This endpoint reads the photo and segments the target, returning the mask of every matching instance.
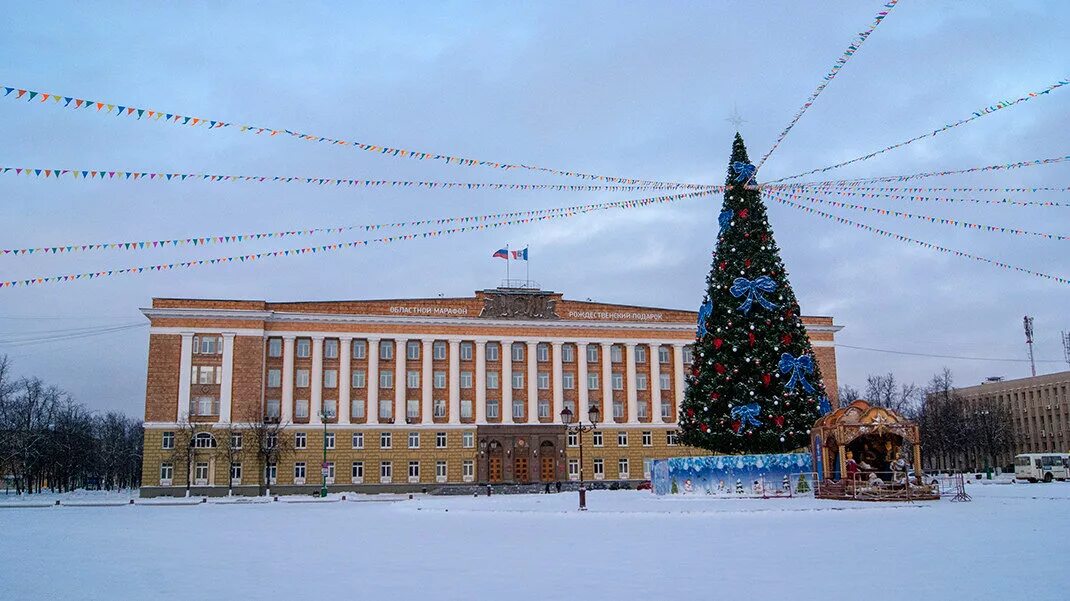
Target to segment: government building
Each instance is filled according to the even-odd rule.
[[[561,293],[525,288],[496,288],[460,298],[295,302],[157,298],[143,312],[150,322],[142,495],[182,495],[188,486],[196,494],[254,494],[268,486],[273,493],[312,492],[325,482],[331,491],[406,491],[491,483],[521,484],[578,480],[580,471],[577,434],[568,434],[559,414],[567,407],[578,420],[590,424],[589,407],[598,407],[597,429],[583,434],[583,476],[586,481],[635,482],[647,479],[653,459],[706,452],[678,445],[675,428],[698,317],[691,311],[566,300]],[[840,329],[830,317],[802,317],[830,394],[837,390],[834,333]]]

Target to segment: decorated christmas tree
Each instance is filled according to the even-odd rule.
[[[810,428],[819,416],[821,399],[825,397],[824,384],[800,315],[799,307],[771,230],[742,137],[737,132],[733,145],[723,206],[718,219],[719,230],[704,302],[700,308],[692,371],[687,377],[687,386],[679,420],[681,442],[720,453],[778,453],[808,446]]]

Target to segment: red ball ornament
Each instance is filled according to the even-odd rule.
[[[731,427],[734,433],[739,434],[740,429],[742,425],[740,421],[737,420],[732,422]]]
[[[744,219],[748,218],[749,214],[749,209],[745,208],[738,213],[739,218]]]
[[[785,419],[783,415],[778,415],[773,417],[773,421],[775,425],[779,428],[783,426]]]
[[[723,340],[719,338],[715,338],[713,342],[715,347],[715,349],[719,350],[723,344]]]
[[[791,344],[792,340],[792,338],[790,334],[784,334],[781,339],[782,344],[787,345]]]
[[[767,373],[766,373],[762,375],[762,379],[763,385],[767,387],[770,385],[771,381],[771,374]]]
[[[704,432],[708,433],[709,432],[709,428],[707,424],[703,423],[700,425],[700,429]]]
[[[717,362],[714,366],[715,371],[719,374],[724,374],[726,371],[726,367],[722,364]]]
[[[693,418],[694,416],[694,411],[692,408],[688,408],[690,409],[687,409],[687,414],[689,418]]]
[[[717,392],[711,392],[709,396],[710,400],[715,401],[719,399],[719,393]]]
[[[754,333],[749,331],[748,335],[749,343],[752,348],[755,346],[756,342],[756,337]]]
[[[745,268],[749,268],[751,265],[751,261],[748,257],[748,259],[745,259],[744,264]]]
[[[722,271],[726,268],[726,261],[721,261],[718,265],[718,269]]]

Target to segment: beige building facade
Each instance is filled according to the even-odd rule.
[[[268,484],[273,491],[298,492],[319,488],[325,478],[330,490],[413,490],[492,483],[522,484],[576,480],[580,475],[578,435],[568,433],[559,415],[566,406],[581,422],[590,423],[589,406],[599,408],[598,428],[583,435],[585,481],[632,482],[648,479],[651,459],[703,452],[676,443],[676,418],[690,364],[697,314],[690,311],[567,300],[559,293],[531,289],[501,288],[478,291],[471,297],[317,302],[281,302],[157,298],[143,312],[151,322],[145,416],[144,495],[179,494],[188,486],[203,494],[254,493]],[[803,317],[829,393],[836,391],[834,335],[839,328],[830,317]],[[265,444],[265,431],[281,450],[272,461],[257,449]]]

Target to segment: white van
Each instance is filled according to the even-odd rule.
[[[1070,476],[1070,454],[1052,453],[1033,453],[1031,454],[1020,454],[1015,457],[1015,478],[1027,480],[1034,483],[1039,481],[1050,482],[1054,480],[1067,480]]]

